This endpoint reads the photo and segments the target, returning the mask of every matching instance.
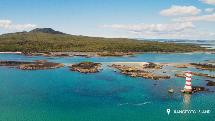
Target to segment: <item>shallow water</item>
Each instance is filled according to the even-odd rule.
[[[210,121],[215,119],[215,92],[204,92],[191,95],[184,95],[180,93],[180,89],[183,88],[185,81],[180,78],[172,78],[167,80],[157,81],[147,79],[130,77],[114,72],[114,70],[106,66],[110,62],[138,62],[142,61],[159,62],[175,62],[179,63],[188,62],[202,62],[208,60],[215,60],[215,55],[206,53],[164,54],[147,53],[145,54],[139,54],[133,57],[94,57],[90,58],[78,57],[54,57],[30,56],[26,56],[10,54],[0,54],[0,60],[22,60],[20,61],[47,60],[67,64],[85,61],[102,62],[104,68],[101,72],[93,74],[83,74],[76,72],[72,72],[66,67],[57,69],[49,70],[26,71],[13,68],[4,67],[0,67],[0,121],[139,121],[148,120],[152,121],[163,120],[174,120],[191,121],[206,120]],[[174,114],[173,109],[211,110],[210,114]],[[198,77],[194,77],[192,83],[194,85],[201,85],[206,86],[205,80],[209,78]],[[175,92],[176,93],[170,94],[166,91],[170,88],[174,88]],[[169,116],[167,115],[166,110],[168,107],[172,110]],[[204,71],[204,73],[214,74],[214,72]],[[206,87],[211,90],[215,90],[214,87]],[[188,70],[200,71],[191,68]]]

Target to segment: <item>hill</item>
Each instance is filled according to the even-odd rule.
[[[54,52],[52,51],[59,52],[69,51],[78,52],[102,52],[106,51],[111,52],[183,52],[202,51],[207,50],[197,45],[183,44],[168,43],[143,41],[133,39],[121,38],[110,38],[94,37],[82,36],[72,35],[66,34],[62,32],[56,31],[50,28],[38,28],[28,32],[22,32],[12,33],[0,35],[0,51],[10,51],[33,52]]]
[[[35,33],[42,32],[43,33],[56,34],[65,34],[65,33],[58,31],[56,31],[51,28],[37,28],[30,31],[31,34],[32,32]]]

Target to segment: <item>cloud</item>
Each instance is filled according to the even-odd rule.
[[[192,15],[196,15],[200,13],[202,11],[194,6],[182,6],[172,5],[170,8],[162,10],[160,13],[160,15],[165,16],[179,16]]]
[[[215,5],[215,0],[200,0],[201,2],[212,5]]]
[[[126,33],[127,37],[142,38],[151,38],[158,39],[162,38],[167,39],[214,39],[215,37],[215,33],[206,31],[202,31],[196,30],[196,28],[193,24],[192,22],[182,22],[180,23],[162,24],[139,24],[127,25],[121,24],[103,25],[102,27],[115,29],[124,31]]]
[[[182,31],[186,29],[192,28],[196,27],[191,23],[193,22],[183,22],[181,23],[162,24],[141,24],[127,25],[119,24],[107,25],[103,25],[103,27],[111,28],[115,29],[119,29],[128,31],[133,32],[141,32],[145,31],[157,33],[161,33],[162,35],[163,31],[165,33],[169,32],[168,33],[179,31]]]
[[[201,40],[210,39],[214,39],[215,37],[215,33],[206,31],[201,31],[193,29],[189,29],[191,30],[185,30],[177,32],[169,33],[162,33],[164,34],[156,33],[146,33],[144,32],[140,33],[136,33],[140,36],[143,36],[147,38],[156,38],[161,39],[159,38],[169,39],[167,38],[172,39],[203,39]]]
[[[206,7],[205,12],[210,13],[214,11],[214,8],[207,8]]]
[[[16,30],[21,31],[31,29],[36,27],[36,25],[34,24],[15,24],[10,20],[0,20],[0,28],[2,28],[8,30]]]
[[[11,21],[9,20],[0,20],[0,28],[9,28],[10,24],[11,26]]]
[[[195,16],[183,17],[173,19],[173,21],[182,22],[187,22],[200,21],[211,22],[215,22],[215,13],[211,14],[203,15],[199,16]]]
[[[194,24],[195,21],[211,22],[215,22],[215,17],[214,8],[207,8],[203,10],[204,14],[200,14],[202,10],[197,8],[193,6],[178,6],[174,5],[167,9],[160,11],[160,14],[164,16],[172,16],[170,20],[172,20],[172,23],[156,24],[144,24],[146,23],[138,24],[115,24],[103,25],[102,27],[114,29],[115,31],[118,30],[118,32],[122,32],[122,34],[128,36],[126,37],[139,38],[152,38],[157,39],[161,38],[166,39],[206,39],[210,40],[215,39],[215,32],[208,31],[204,29],[200,29],[197,25],[197,28]]]

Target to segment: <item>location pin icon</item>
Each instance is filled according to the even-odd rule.
[[[170,109],[168,109],[166,110],[168,115],[170,114]]]

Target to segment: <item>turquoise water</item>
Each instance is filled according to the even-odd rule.
[[[147,79],[130,77],[114,72],[114,70],[106,66],[110,62],[132,62],[148,61],[153,62],[176,62],[180,63],[185,62],[201,62],[209,60],[215,60],[215,54],[199,53],[171,54],[159,54],[147,53],[145,54],[140,54],[133,57],[94,57],[90,58],[78,57],[54,57],[30,56],[26,56],[10,54],[0,54],[0,60],[20,60],[25,61],[42,60],[48,60],[54,62],[60,62],[66,64],[75,63],[83,61],[103,62],[103,69],[101,72],[93,74],[83,74],[76,72],[71,72],[67,67],[51,70],[44,70],[30,71],[18,70],[14,68],[0,67],[0,121],[141,121],[145,120],[150,121],[155,121],[159,120],[163,121],[172,120],[191,121],[206,120],[210,121],[215,120],[215,92],[204,92],[191,95],[183,95],[179,92],[181,88],[183,88],[185,81],[180,78],[172,78],[167,80],[157,81]],[[205,110],[211,110],[210,114],[175,114],[172,112],[168,116],[165,109],[169,109],[174,110],[174,109]],[[203,85],[211,90],[215,90],[215,87],[207,87],[205,80],[209,78],[197,77],[193,77],[193,85]],[[167,90],[171,87],[175,89],[175,94],[168,94]],[[203,71],[201,72],[214,74],[214,72]],[[189,69],[192,70],[199,71],[192,68]]]

